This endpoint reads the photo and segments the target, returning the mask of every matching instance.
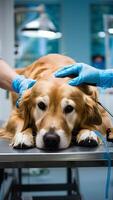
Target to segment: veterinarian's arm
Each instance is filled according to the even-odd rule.
[[[95,85],[101,87],[108,88],[113,87],[113,71],[112,69],[104,70],[100,70],[86,64],[82,63],[76,63],[76,64],[69,66],[67,66],[56,72],[55,75],[57,77],[64,77],[73,75],[76,77],[72,79],[68,82],[68,83],[73,86],[76,86],[82,84],[88,84]]]
[[[15,71],[10,67],[9,66],[4,60],[0,59],[0,87],[4,89],[10,90],[14,90],[12,88],[12,81],[16,76],[17,75]]]
[[[27,89],[31,87],[35,84],[36,81],[31,79],[28,79],[21,75],[17,75],[17,74],[6,62],[1,59],[0,60],[0,86],[1,88],[17,92],[17,93],[21,94]]]

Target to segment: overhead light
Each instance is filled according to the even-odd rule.
[[[60,39],[62,36],[63,35],[59,32],[55,32],[43,30],[40,30],[36,31],[23,31],[22,34],[23,35],[27,37],[32,37],[33,38],[37,37],[42,38],[46,38],[51,40],[56,39]]]
[[[113,34],[113,28],[109,28],[108,31],[110,34]]]
[[[28,29],[34,29],[35,32],[35,29],[45,30],[49,30],[56,31],[56,28],[54,24],[49,17],[47,13],[41,13],[39,17],[36,19],[26,24],[24,28],[21,30]]]
[[[38,20],[33,20],[35,21],[32,21],[27,24],[26,25],[27,30],[28,29],[35,28],[39,28],[39,24],[40,25]]]
[[[58,39],[62,37],[62,34],[61,33],[56,31],[56,28],[54,24],[48,15],[45,10],[45,6],[44,5],[40,5],[42,6],[39,6],[37,10],[39,13],[40,14],[38,18],[26,24],[21,30],[22,35],[23,35],[27,37],[33,37],[46,38],[51,40],[54,39]]]
[[[101,38],[104,38],[105,36],[105,32],[104,32],[100,31],[102,32],[98,32],[98,36]],[[108,31],[109,34],[113,34],[113,28],[109,28]]]
[[[101,31],[102,32],[98,32],[98,36],[101,38],[104,38],[105,36],[105,32]]]

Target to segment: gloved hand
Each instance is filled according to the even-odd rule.
[[[13,81],[12,82],[12,86],[13,90],[17,93],[19,93],[19,97],[16,103],[16,106],[19,107],[19,102],[21,99],[23,93],[28,89],[33,86],[36,82],[36,80],[25,78],[25,76],[23,75],[17,75]]]
[[[83,63],[76,63],[76,64],[69,66],[67,66],[56,72],[55,75],[57,77],[64,77],[73,75],[76,77],[69,81],[68,80],[68,84],[75,86],[83,84],[89,84],[98,86],[106,88],[109,88],[113,86],[113,71],[112,69],[106,70],[100,70]]]

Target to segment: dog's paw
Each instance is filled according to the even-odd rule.
[[[18,134],[17,132],[12,140],[11,146],[13,146],[13,148],[25,149],[30,148],[34,146],[34,142],[32,134],[22,132],[18,132]]]
[[[86,130],[88,129],[84,129],[82,130],[81,130],[77,136],[77,143],[79,146],[90,147],[94,147],[98,146],[99,142],[98,138],[94,131]]]

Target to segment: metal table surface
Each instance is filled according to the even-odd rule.
[[[91,147],[87,148],[85,147],[73,146],[65,150],[61,150],[57,152],[48,152],[34,148],[29,149],[25,150],[14,149],[10,146],[9,145],[9,141],[8,141],[1,139],[0,142],[0,167],[6,167],[4,168],[11,167],[41,167],[39,166],[47,167],[60,165],[61,167],[69,165],[70,166],[74,165],[75,166],[100,166],[107,165],[106,159],[105,156],[106,150],[103,144],[98,147],[92,148]],[[109,142],[108,144],[111,157],[111,158],[113,162],[113,143]]]
[[[79,189],[79,177],[77,169],[75,174],[74,172],[74,180],[73,177],[72,169],[76,167],[86,167],[103,166],[107,166],[108,164],[107,160],[105,159],[105,155],[106,151],[103,145],[98,146],[100,147],[90,148],[74,146],[69,148],[68,149],[56,152],[48,152],[35,148],[24,150],[14,149],[10,146],[9,145],[9,141],[3,140],[4,139],[0,140],[0,167],[1,169],[6,168],[18,168],[18,176],[19,184],[14,184],[12,179],[12,185],[9,189],[6,195],[10,195],[11,190],[16,192],[14,193],[13,191],[13,197],[15,193],[15,195],[14,199],[17,199],[18,194],[21,195],[21,191],[25,191],[30,192],[32,187],[32,191],[52,191],[59,188],[59,191],[64,191],[66,190],[68,195],[60,196],[49,196],[39,197],[38,195],[37,199],[47,200],[54,199],[62,199],[73,200],[75,199],[80,200],[81,198],[80,192]],[[58,183],[56,186],[56,183],[48,184],[48,183],[43,185],[37,184],[34,185],[24,184],[21,183],[22,178],[21,168],[32,168],[34,167],[38,168],[39,167],[56,167],[66,167],[67,171],[67,182],[65,183]],[[109,151],[111,155],[112,160],[113,162],[113,145],[112,143],[108,143],[109,147]],[[75,193],[71,192],[74,191]],[[34,189],[35,186],[35,190]]]

